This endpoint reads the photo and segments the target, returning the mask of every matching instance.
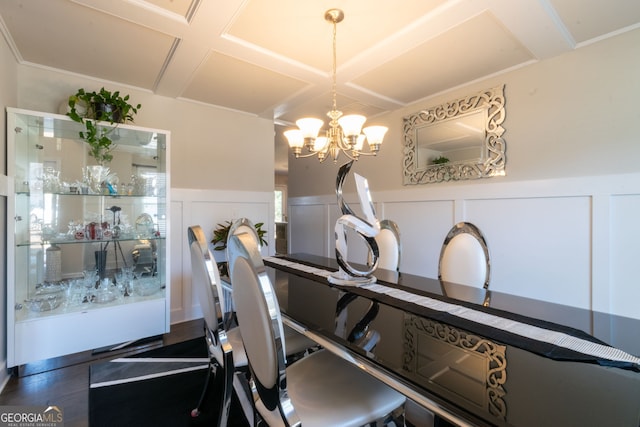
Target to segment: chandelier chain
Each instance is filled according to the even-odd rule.
[[[337,110],[337,102],[336,98],[337,88],[337,45],[337,22],[333,19],[333,55],[332,62],[333,60],[332,73],[332,82],[333,110]]]

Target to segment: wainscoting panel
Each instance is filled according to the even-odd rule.
[[[327,214],[328,206],[321,204],[311,204],[309,205],[298,205],[289,207],[289,235],[296,235],[295,241],[289,238],[289,253],[309,253],[323,256],[327,256],[328,241],[327,235],[330,231],[333,236],[333,226],[329,231],[327,219]]]
[[[550,198],[524,198],[469,200],[465,202],[465,219],[478,226],[486,238],[491,257],[491,289],[498,291],[590,309],[591,246],[591,205],[589,197],[554,197]]]
[[[610,273],[611,295],[610,303],[612,311],[634,318],[640,317],[640,195],[619,195],[611,197],[611,219],[610,262],[611,266]]]
[[[172,189],[171,218],[172,247],[171,252],[172,295],[171,302],[171,323],[177,323],[202,317],[199,303],[191,285],[191,263],[187,240],[187,227],[191,225],[200,225],[209,240],[213,238],[213,231],[219,223],[244,217],[249,218],[253,223],[264,222],[263,229],[267,231],[268,246],[262,248],[263,256],[275,254],[274,192],[250,192],[215,190]],[[226,260],[225,251],[215,251],[210,243],[210,248],[217,262]]]
[[[447,233],[454,223],[454,202],[450,200],[445,201],[439,200],[412,202],[385,202],[379,211],[381,219],[390,219],[395,221],[399,226],[402,244],[401,265],[401,270],[408,273],[432,277],[437,277],[441,246]]]
[[[377,193],[371,188],[379,219],[390,218],[399,224],[402,240],[401,271],[437,278],[437,265],[442,242],[449,229],[458,221],[468,221],[476,224],[484,233],[490,249],[492,266],[491,289],[528,297],[640,319],[638,278],[640,257],[640,224],[640,173],[619,175],[597,176],[518,182],[501,182],[497,179],[490,182],[476,183],[437,184]],[[339,215],[335,195],[289,198],[290,247],[293,251],[334,256],[334,224]],[[364,247],[349,251],[349,260],[362,261],[365,252]],[[356,194],[345,194],[345,198],[355,211],[358,204]]]
[[[172,244],[169,249],[171,282],[170,303],[170,311],[171,323],[176,323],[175,319],[181,319],[185,312],[190,310],[190,304],[185,307],[185,300],[190,301],[191,299],[190,294],[185,296],[185,292],[190,292],[190,288],[185,289],[185,280],[184,271],[190,271],[190,268],[186,270],[183,267],[185,261],[190,262],[188,258],[189,254],[188,247],[184,241],[186,240],[186,230],[183,226],[184,204],[182,201],[171,201],[170,208],[170,228],[172,235]]]

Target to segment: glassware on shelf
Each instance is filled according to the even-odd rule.
[[[65,288],[60,284],[43,284],[37,288],[35,295],[31,298],[25,299],[24,303],[30,311],[38,312],[51,311],[58,307],[65,300]]]
[[[83,273],[84,284],[86,288],[95,288],[98,278],[98,271],[95,269],[90,269],[88,270],[84,270]]]
[[[58,234],[55,228],[50,224],[43,224],[42,227],[42,237],[44,241],[50,241],[55,238],[56,235]]]
[[[122,296],[127,296],[131,295],[132,291],[132,284],[134,277],[133,271],[131,267],[123,267],[120,271],[116,273],[114,277],[116,286]]]
[[[147,296],[157,293],[161,288],[161,284],[157,277],[142,277],[137,279],[133,283],[133,294],[141,296]]]
[[[41,312],[50,311],[56,309],[62,303],[63,299],[63,295],[61,294],[57,294],[45,295],[41,296],[27,299],[24,301],[25,305],[30,311],[37,312]]]
[[[65,304],[66,307],[74,307],[79,306],[87,301],[87,287],[84,279],[75,279],[68,282],[67,293]]]
[[[93,165],[89,166],[85,166],[83,169],[83,183],[88,189],[90,194],[104,194],[105,191],[104,188],[105,183],[110,179],[108,178],[113,177],[110,173],[109,167],[98,165]]]
[[[45,280],[50,283],[54,283],[59,282],[63,279],[61,278],[62,262],[62,252],[60,247],[54,244],[46,249],[46,269]]]
[[[154,226],[153,220],[151,216],[147,213],[143,213],[138,216],[135,223],[136,225],[136,232],[139,237],[147,238],[153,236]]]
[[[58,193],[62,191],[62,183],[60,179],[60,172],[52,168],[45,168],[43,174],[43,188],[44,192],[53,193]]]

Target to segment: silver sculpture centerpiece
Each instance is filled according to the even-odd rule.
[[[342,213],[335,226],[336,248],[336,258],[340,269],[327,277],[330,283],[342,285],[359,285],[373,283],[377,280],[372,274],[378,266],[379,250],[375,237],[380,233],[380,227],[370,193],[367,179],[357,174],[354,174],[357,192],[364,218],[358,217],[343,199],[342,189],[345,179],[353,164],[353,160],[340,167],[336,182],[336,192],[338,205]],[[347,229],[352,229],[365,241],[369,253],[366,270],[360,270],[351,265],[347,259]]]

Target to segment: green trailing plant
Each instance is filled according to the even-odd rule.
[[[81,88],[75,94],[70,96],[68,101],[69,109],[67,115],[73,120],[84,125],[85,130],[79,132],[79,136],[89,144],[89,155],[95,159],[98,164],[103,165],[110,162],[113,158],[112,151],[115,145],[110,135],[117,127],[119,123],[133,122],[134,116],[141,107],[141,104],[134,105],[129,102],[129,95],[121,96],[119,91],[112,92],[102,88],[97,92],[88,92]],[[117,126],[106,127],[98,125],[97,121],[108,122]]]

